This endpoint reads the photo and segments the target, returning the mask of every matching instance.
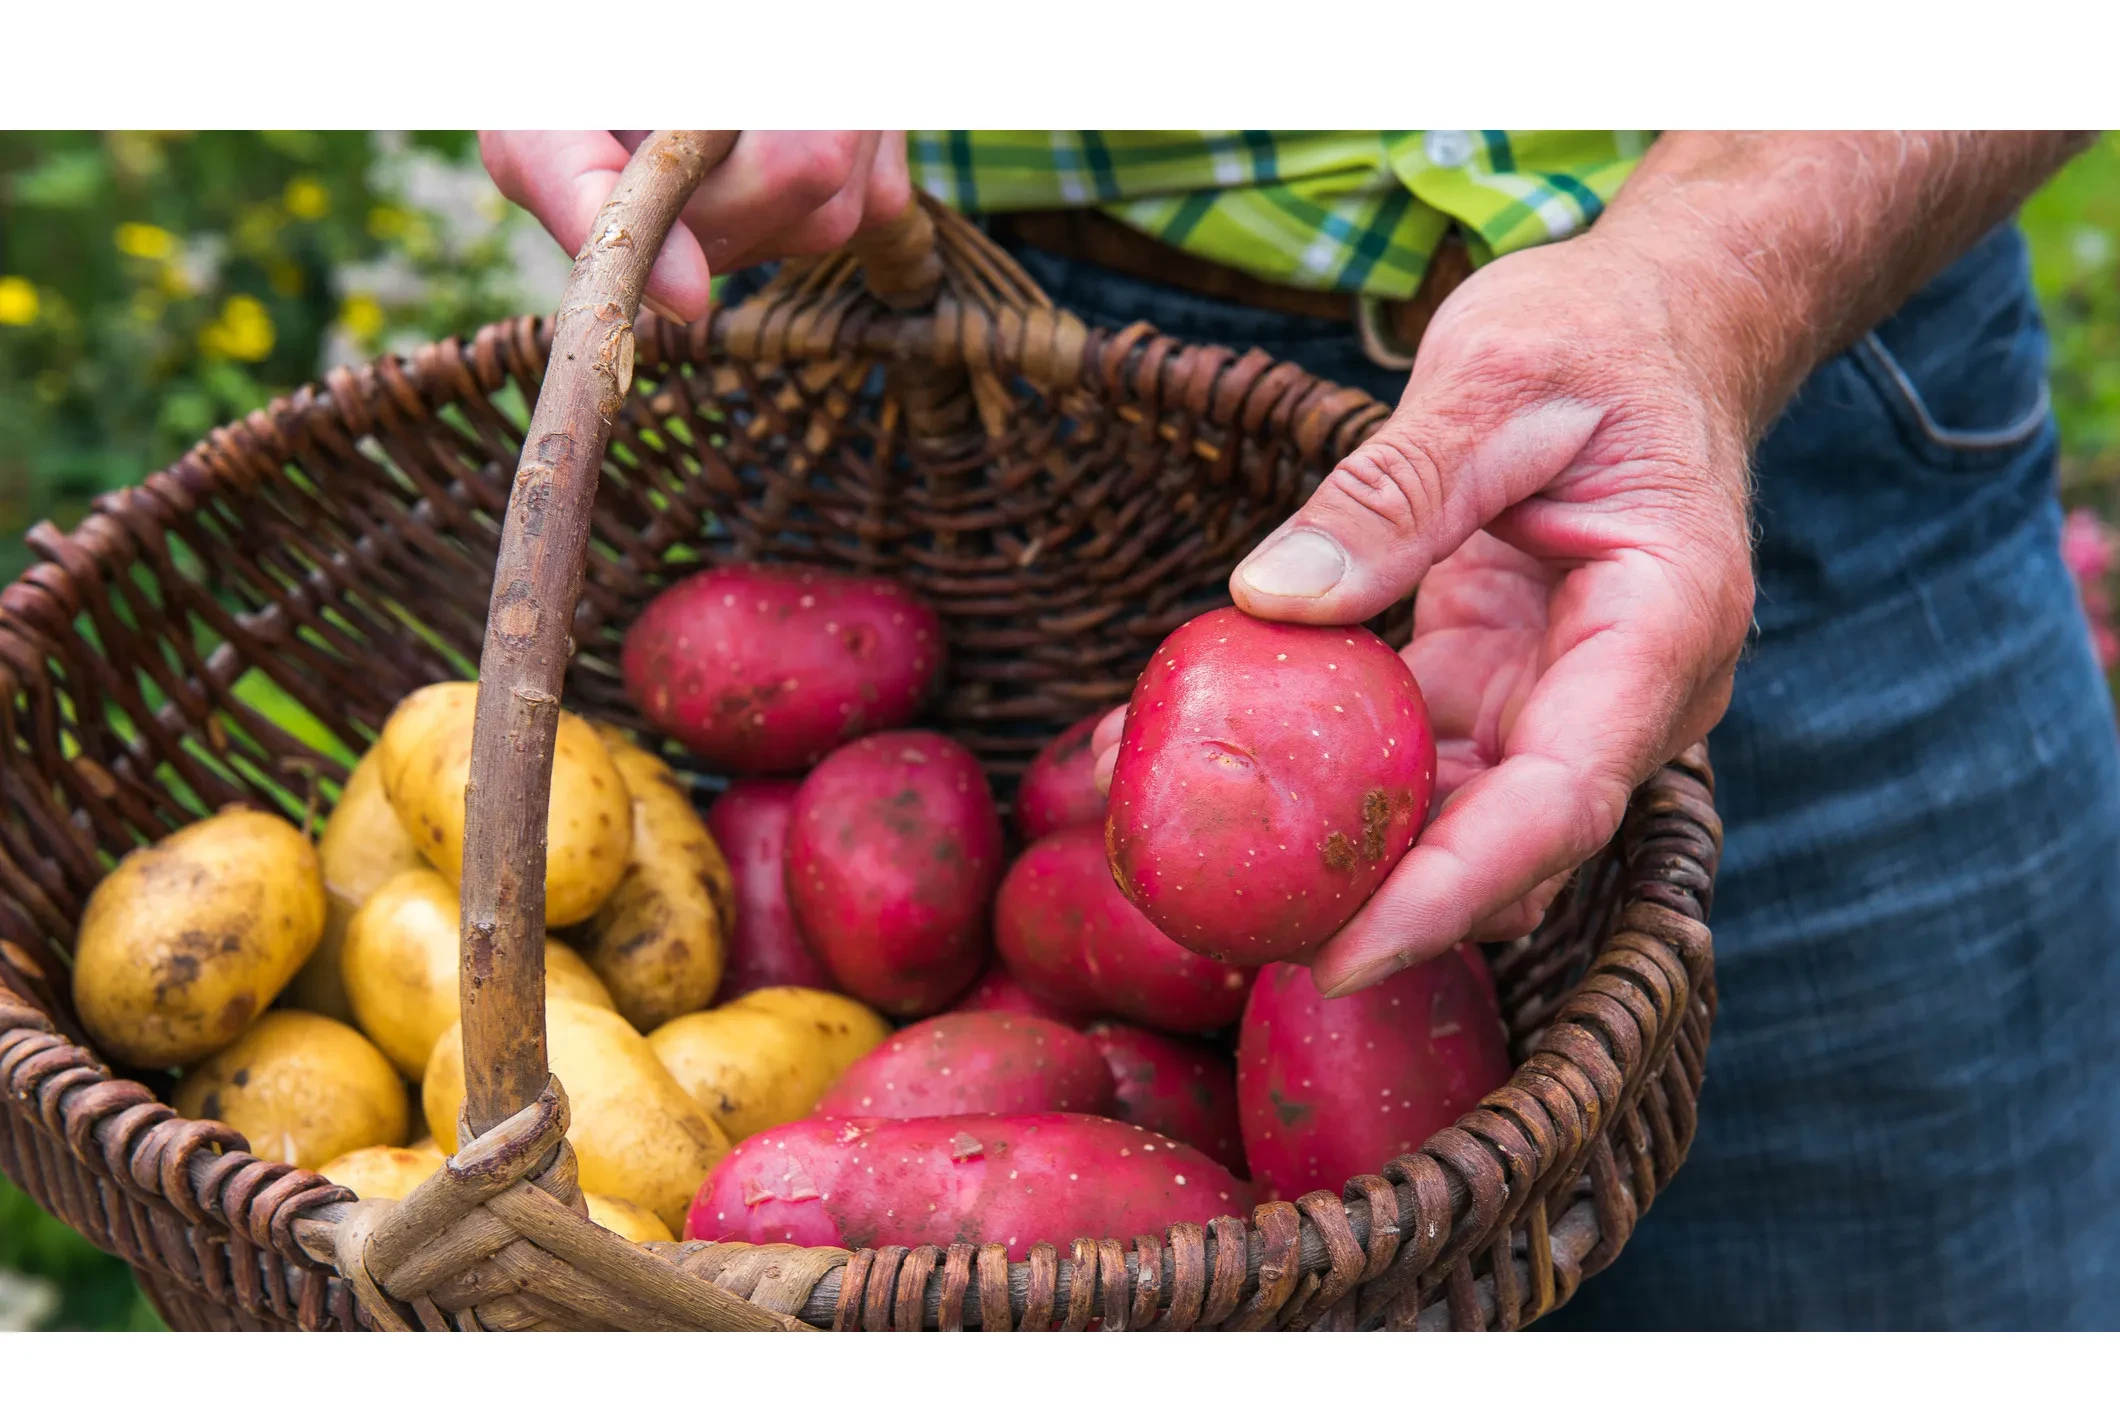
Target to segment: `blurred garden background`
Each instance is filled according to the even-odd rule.
[[[473,134],[460,132],[0,133],[0,584],[31,563],[20,537],[42,519],[70,528],[100,492],[135,482],[174,459],[203,434],[336,366],[525,311],[548,311],[557,300],[568,262],[534,222],[499,199],[478,164]],[[2108,672],[2120,654],[2110,616],[2116,545],[2108,525],[2120,514],[2120,135],[2107,135],[2032,200],[2023,217],[2054,345],[2053,395],[2064,442],[2061,494],[2072,509],[2065,541]],[[158,1327],[122,1264],[94,1250],[0,1178],[0,1330]]]

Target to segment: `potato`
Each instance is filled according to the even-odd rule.
[[[1436,778],[1436,747],[1424,699],[1404,660],[1368,629],[1269,623],[1225,607],[1191,619],[1165,639],[1134,686],[1112,779],[1106,835],[1110,871],[1122,891],[1157,928],[1187,949],[1242,966],[1290,958],[1331,937],[1357,912],[1411,846],[1424,821]]]
[[[1063,1246],[1076,1238],[1159,1233],[1176,1221],[1200,1223],[1250,1210],[1252,1187],[1190,1147],[1117,1120],[1075,1113],[1022,1116],[964,1115],[907,1119],[814,1118],[763,1132],[741,1143],[700,1189],[682,1230],[687,1239],[843,1247],[1001,1242],[1018,1261],[1039,1241]]]
[[[1019,837],[1027,843],[1059,829],[1090,823],[1101,827],[1107,808],[1106,794],[1096,786],[1093,773],[1096,755],[1090,748],[1094,730],[1105,714],[1100,712],[1081,719],[1047,743],[1032,760],[1020,780],[1015,800],[1014,818]]]
[[[1174,942],[1127,900],[1111,877],[1102,830],[1092,824],[1057,828],[1037,840],[1012,864],[995,899],[994,930],[997,955],[1024,989],[1054,1005],[1095,1015],[1116,1016],[1172,1032],[1209,1032],[1237,1021],[1243,1010],[1255,970],[1219,962]]]
[[[819,1099],[853,1060],[851,1040],[858,1035],[872,1050],[889,1032],[882,1019],[861,1007],[862,1018],[835,1019],[816,1009],[806,1016],[799,1011],[740,1005],[744,1001],[674,1019],[647,1036],[650,1045],[678,1084],[713,1117],[732,1141],[809,1114]]]
[[[459,1016],[459,889],[425,866],[409,870],[381,886],[351,918],[342,952],[342,976],[355,1021],[407,1077],[419,1077],[436,1040]],[[547,998],[566,997],[610,1009],[610,995],[585,963],[566,946],[548,938],[546,945]]]
[[[722,979],[726,941],[735,917],[734,886],[729,866],[668,764],[605,725],[596,727],[631,795],[633,819],[630,851],[624,876],[596,914],[571,935],[585,959],[607,986],[621,1015],[643,1032],[709,1004]]]
[[[423,1155],[430,1154],[439,1162],[446,1158],[439,1144],[431,1133],[427,1133],[407,1147],[410,1152]],[[425,1129],[424,1110],[415,1118],[415,1123]]]
[[[1244,1013],[1236,1057],[1236,1088],[1245,1155],[1265,1198],[1292,1199],[1319,1187],[1336,1187],[1353,1175],[1376,1172],[1476,1107],[1483,1096],[1509,1081],[1512,1071],[1499,1004],[1484,969],[1457,947],[1341,999],[1320,996],[1307,967],[1276,963],[1261,971]]]
[[[751,991],[727,1006],[757,1009],[796,1019],[809,1027],[813,1045],[820,1049],[836,1072],[871,1051],[891,1033],[890,1025],[882,1016],[852,997],[822,990],[790,986],[774,986]]]
[[[575,1148],[583,1190],[635,1203],[653,1212],[673,1232],[682,1221],[687,1203],[730,1145],[718,1126],[671,1077],[645,1039],[614,1011],[560,998],[547,999],[547,1032],[550,1067],[566,1090],[571,1106],[569,1137]],[[425,1072],[422,1096],[426,1116],[446,1154],[456,1153],[456,1123],[465,1093],[460,1023],[438,1039]]]
[[[388,1145],[373,1145],[345,1153],[319,1167],[317,1173],[351,1190],[361,1198],[403,1199],[442,1166],[443,1158],[438,1149],[425,1150]]]
[[[331,1158],[368,1146],[401,1144],[406,1138],[410,1115],[404,1083],[378,1049],[350,1027],[327,1018],[293,1010],[270,1011],[237,1041],[186,1073],[172,1101],[181,1116],[224,1123],[246,1135],[251,1154],[312,1169]]]
[[[627,865],[632,827],[632,803],[624,781],[601,740],[585,720],[562,711],[555,741],[547,825],[546,918],[548,929],[579,923],[593,914],[615,888]],[[465,825],[465,789],[469,779],[475,684],[437,684],[408,697],[386,723],[378,743],[384,789],[409,836],[431,865],[453,883],[460,882]]]
[[[831,988],[834,980],[796,928],[787,895],[784,866],[786,835],[799,782],[755,779],[731,782],[703,818],[732,871],[737,899],[733,924],[725,935],[726,953],[722,982],[713,1003],[717,1006],[761,987],[788,985],[813,988]]]
[[[844,742],[911,722],[943,676],[944,637],[937,613],[896,582],[796,566],[730,565],[698,572],[658,594],[631,624],[620,655],[627,696],[650,721],[715,767],[733,774],[769,776],[799,772]]]
[[[673,1241],[672,1230],[651,1212],[640,1206],[627,1201],[585,1192],[583,1196],[592,1222],[636,1243]]]
[[[969,750],[948,737],[929,731],[898,731],[868,736],[837,749],[805,778],[794,801],[784,859],[789,901],[799,930],[845,991],[895,1016],[914,1017],[938,1013],[974,981],[988,953],[989,908],[1005,864],[1001,824],[982,766]]]
[[[235,807],[176,831],[157,843],[131,851],[89,896],[75,941],[73,1000],[80,1019],[107,1056],[133,1066],[163,1068],[192,1063],[237,1040],[295,974],[316,948],[324,923],[325,897],[316,850],[286,819],[250,808]]]
[[[1074,1028],[1040,1017],[1006,1012],[965,1012],[940,1015],[912,1024],[847,1069],[817,1103],[816,1116],[913,1118],[973,1114],[1020,1115],[1050,1112],[1107,1113],[1115,1100],[1115,1077],[1099,1050]]]
[[[382,790],[378,754],[372,749],[358,760],[316,844],[326,896],[325,926],[319,945],[283,995],[291,1005],[348,1023],[354,1020],[344,989],[340,961],[346,927],[354,912],[385,882],[424,862]]]

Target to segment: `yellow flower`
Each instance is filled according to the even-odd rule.
[[[216,320],[200,331],[199,340],[200,349],[210,356],[224,357],[242,362],[257,362],[268,356],[274,347],[275,331],[270,314],[262,303],[249,295],[233,295],[226,300]]]
[[[403,234],[408,224],[407,214],[402,210],[388,205],[378,205],[369,210],[366,221],[366,227],[369,234],[377,240],[389,240]]]
[[[169,231],[154,225],[142,223],[122,223],[114,231],[114,244],[123,254],[150,261],[167,260],[175,251],[175,238]]]
[[[321,182],[310,176],[299,176],[289,181],[283,195],[283,203],[288,213],[300,221],[319,221],[329,213],[331,204],[329,192]]]
[[[0,277],[0,325],[24,326],[34,322],[39,312],[40,302],[36,288],[20,276]]]
[[[364,342],[371,340],[382,330],[385,320],[384,310],[372,296],[365,294],[355,294],[346,299],[340,310],[340,322],[350,336]]]

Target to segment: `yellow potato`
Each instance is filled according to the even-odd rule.
[[[355,1021],[407,1077],[418,1078],[437,1038],[458,1018],[460,926],[457,887],[422,865],[384,883],[351,918],[341,952],[342,977]],[[556,940],[546,940],[546,996],[573,998],[608,1010],[612,1001],[600,982],[577,955]]]
[[[582,1189],[631,1202],[650,1210],[673,1232],[680,1228],[689,1202],[708,1173],[728,1151],[729,1142],[714,1121],[673,1081],[643,1037],[614,1012],[554,997],[546,1004],[549,1066],[565,1088],[571,1107],[570,1137],[578,1159]],[[446,1153],[456,1152],[456,1122],[465,1092],[460,1026],[451,1028],[436,1044],[425,1073],[422,1098],[428,1121]]]
[[[403,1199],[442,1166],[443,1159],[438,1149],[430,1151],[386,1145],[374,1145],[345,1153],[319,1167],[318,1174],[352,1190],[361,1198]]]
[[[615,888],[627,865],[632,827],[631,798],[609,752],[586,721],[563,711],[558,722],[547,823],[546,914],[549,929],[577,923],[591,916]],[[465,789],[469,779],[475,684],[432,685],[407,699],[386,723],[378,746],[384,790],[417,849],[452,883],[460,882],[465,826]]]
[[[322,937],[314,953],[289,986],[285,998],[294,1006],[347,1022],[354,1021],[341,978],[340,957],[347,924],[357,909],[388,880],[424,862],[382,791],[378,754],[373,749],[359,758],[317,843],[326,897],[326,917]]]
[[[410,1143],[407,1147],[411,1153],[423,1155],[431,1155],[439,1163],[446,1157],[431,1132]],[[424,1113],[417,1119],[421,1128],[425,1128]]]
[[[113,1059],[139,1067],[173,1067],[200,1060],[239,1038],[313,953],[323,928],[325,903],[317,852],[295,826],[274,814],[234,807],[129,853],[89,896],[75,942],[72,998],[89,1033]]]
[[[242,1038],[189,1071],[177,1087],[172,1103],[181,1116],[227,1123],[248,1138],[251,1154],[311,1169],[331,1158],[369,1146],[402,1144],[410,1117],[404,1083],[381,1052],[352,1028],[330,1019],[292,1009],[267,1012]]]
[[[853,1058],[837,1029],[846,1022],[827,1022],[821,1035],[818,1021],[761,1007],[744,1007],[741,999],[723,1007],[679,1017],[652,1032],[647,1039],[666,1069],[736,1143],[760,1131],[807,1116]],[[865,1033],[880,1041],[885,1033],[879,1022]]]
[[[589,1218],[599,1225],[635,1243],[655,1241],[673,1242],[672,1230],[653,1213],[632,1202],[584,1192]]]
[[[436,725],[447,723],[468,739],[474,714],[477,688],[476,682],[448,681],[426,685],[401,699],[386,721],[372,752],[376,758],[380,774],[386,781],[399,770],[406,754]]]
[[[570,936],[610,991],[620,1014],[643,1032],[708,1004],[721,982],[726,937],[734,919],[734,885],[727,862],[692,806],[683,787],[665,763],[604,724],[595,727],[628,788],[632,802],[632,837],[626,872],[597,913]]]
[[[891,1033],[890,1025],[881,1015],[855,999],[824,990],[785,985],[756,989],[725,1005],[729,1007],[764,1011],[800,1022],[807,1028],[808,1044],[817,1050],[835,1075],[876,1047]]]

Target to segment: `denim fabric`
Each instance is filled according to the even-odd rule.
[[[2059,551],[2055,432],[2045,404],[2045,346],[2018,232],[2002,227],[1858,345],[1817,370],[1758,452],[1758,633],[1711,746],[1727,834],[1714,915],[1721,1008],[1709,1057],[1701,1127],[1688,1162],[1613,1267],[1590,1281],[1554,1326],[1677,1328],[2114,1328],[2120,1326],[2120,770],[2113,715]],[[1367,363],[1347,327],[1228,306],[1031,250],[1016,254],[1058,302],[1105,326],[1143,319],[1186,340],[1263,347],[1320,375],[1394,399],[1404,380]]]

